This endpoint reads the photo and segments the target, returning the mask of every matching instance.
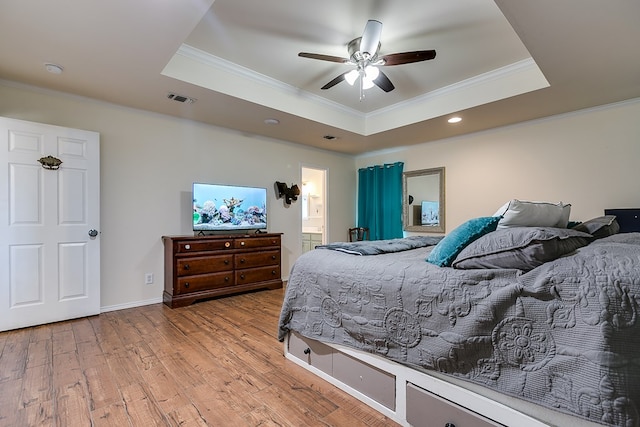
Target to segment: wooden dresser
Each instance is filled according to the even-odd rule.
[[[163,302],[172,308],[188,305],[202,299],[262,288],[281,288],[283,284],[281,277],[281,233],[268,233],[270,234],[187,236],[163,236],[165,255],[165,286],[163,294]]]

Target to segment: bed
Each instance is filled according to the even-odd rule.
[[[491,217],[477,219],[494,223],[487,227],[470,221],[443,238],[414,237],[375,242],[339,243],[320,247],[301,256],[292,267],[279,320],[279,339],[285,342],[286,356],[353,394],[402,425],[440,425],[424,418],[440,411],[431,403],[434,398],[445,406],[454,407],[455,417],[468,412],[490,425],[583,425],[640,426],[638,407],[640,403],[640,326],[637,320],[640,291],[640,233],[618,233],[614,217],[607,216],[568,227],[518,225],[502,228]],[[466,425],[484,425],[475,418]]]

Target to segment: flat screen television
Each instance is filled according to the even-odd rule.
[[[193,231],[197,233],[218,232],[233,232],[254,230],[259,231],[267,231],[267,213],[266,209],[267,193],[266,188],[204,183],[193,183]]]

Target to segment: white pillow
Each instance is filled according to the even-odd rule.
[[[566,228],[569,220],[571,205],[560,203],[556,204],[544,202],[532,202],[513,199],[501,207],[493,216],[501,216],[503,217],[498,224],[497,229],[513,227],[551,227]]]

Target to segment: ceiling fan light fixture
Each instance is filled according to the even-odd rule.
[[[368,65],[365,69],[365,75],[366,79],[373,81],[379,76],[379,70],[376,66]]]
[[[362,89],[365,90],[372,88],[374,85],[374,81],[365,76],[362,80]]]
[[[359,72],[358,71],[354,69],[347,73],[344,77],[348,84],[352,86],[353,86],[355,82],[359,76]]]

